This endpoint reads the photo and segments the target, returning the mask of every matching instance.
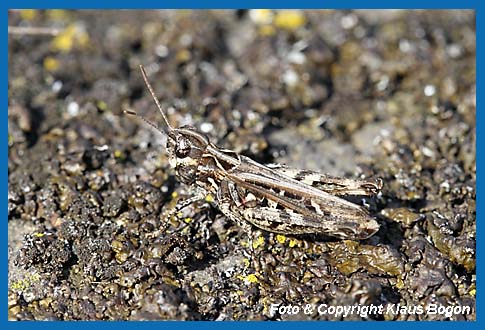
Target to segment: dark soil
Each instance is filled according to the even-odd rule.
[[[185,320],[371,319],[384,320],[475,320],[476,152],[475,15],[473,11],[335,11],[280,12],[260,11],[10,11],[10,27],[46,27],[60,30],[59,35],[9,34],[9,224],[9,318],[16,320],[172,319]],[[177,183],[165,152],[166,139],[136,118],[123,115],[123,109],[133,109],[154,122],[162,122],[137,68],[143,63],[173,126],[193,125],[221,147],[229,148],[263,163],[277,163],[349,177],[382,177],[385,186],[378,197],[364,201],[381,226],[378,233],[365,241],[345,241],[309,236],[284,236],[254,229],[251,248],[245,231],[220,213],[210,196],[169,217],[177,202],[190,197],[194,189]],[[384,313],[356,313],[347,316],[312,313],[273,314],[271,306],[308,306],[384,305]],[[396,312],[396,306],[471,306],[471,313]]]

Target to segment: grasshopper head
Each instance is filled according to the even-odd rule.
[[[171,126],[163,109],[147,77],[144,67],[140,65],[141,72],[146,85],[159,111],[162,116],[165,128],[161,130],[159,127],[143,117],[132,111],[126,111],[124,112],[138,117],[161,133],[167,136],[167,151],[170,165],[175,169],[177,178],[181,182],[188,184],[195,182],[197,174],[197,170],[203,154],[209,144],[208,138],[198,132],[194,127],[186,126],[179,128],[175,128]]]
[[[209,143],[208,138],[195,130],[195,128],[189,126],[185,126],[180,128],[169,131],[167,142],[167,151],[170,165],[175,169],[176,175],[178,180],[184,183],[189,184],[193,183],[196,179],[199,164],[206,149]]]

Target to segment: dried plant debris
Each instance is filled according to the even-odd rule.
[[[9,34],[9,204],[9,318],[13,320],[359,320],[474,320],[476,287],[476,156],[475,18],[473,11],[135,11],[103,11],[23,10],[9,12],[9,26],[57,30],[55,35]],[[380,225],[376,234],[364,240],[341,240],[313,234],[300,236],[254,229],[249,233],[219,211],[211,194],[179,211],[176,206],[194,194],[193,188],[177,182],[165,151],[166,138],[122,113],[124,109],[133,109],[154,122],[161,122],[137,68],[143,64],[173,126],[191,125],[218,144],[263,163],[276,163],[358,179],[380,177],[384,180],[381,194],[372,198],[348,198],[368,210]]]

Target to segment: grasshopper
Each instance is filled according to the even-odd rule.
[[[189,126],[175,128],[171,126],[147,77],[144,67],[140,64],[140,69],[146,85],[163,119],[165,128],[163,130],[143,117],[132,111],[125,110],[125,113],[137,116],[161,133],[167,136],[167,150],[170,166],[175,169],[176,178],[182,183],[200,188],[202,192],[214,196],[220,211],[229,218],[244,228],[251,228],[252,225],[269,232],[292,235],[303,234],[318,234],[344,239],[366,239],[378,231],[379,225],[366,209],[340,197],[345,196],[372,196],[379,193],[383,184],[381,179],[367,180],[350,179],[325,175],[314,171],[293,169],[280,165],[263,165],[249,158],[227,149],[221,149],[209,141],[208,137]],[[182,207],[196,200],[189,197]]]

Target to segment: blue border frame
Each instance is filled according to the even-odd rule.
[[[136,2],[120,1],[108,1],[102,2],[90,0],[74,1],[45,0],[41,2],[30,0],[16,0],[0,4],[2,21],[8,23],[8,9],[35,8],[96,9],[107,8],[141,9],[158,8],[337,8],[341,9],[350,8],[372,9],[376,8],[409,9],[417,8],[424,9],[476,9],[477,37],[476,51],[478,60],[482,53],[481,30],[483,18],[481,14],[482,6],[479,0],[441,0],[414,0],[402,1],[398,3],[379,0],[360,1],[356,0],[331,0],[325,1],[305,0],[293,1],[283,0],[257,1],[253,0],[228,2],[220,0],[210,0],[203,3],[192,0],[182,0],[166,2],[162,2],[151,0],[140,0]],[[188,329],[195,327],[210,329],[215,328],[239,328],[248,327],[256,329],[279,328],[290,328],[297,329],[303,326],[307,329],[321,329],[328,326],[339,329],[349,329],[357,326],[362,327],[381,329],[389,327],[404,328],[415,328],[428,327],[438,329],[449,329],[459,327],[476,328],[483,328],[481,309],[483,299],[478,299],[483,295],[477,294],[477,322],[376,322],[366,323],[349,321],[328,323],[314,322],[251,322],[247,323],[237,322],[176,322],[172,321],[164,322],[72,322],[7,322],[8,312],[7,304],[3,305],[5,309],[4,316],[0,322],[4,327],[15,328],[35,329],[47,327],[54,329],[66,328],[104,327],[108,329],[135,328],[159,329],[161,327]],[[4,50],[1,54],[1,73],[4,78],[0,80],[2,88],[1,99],[5,109],[0,112],[1,117],[0,122],[3,141],[0,146],[2,156],[0,175],[2,181],[1,200],[4,217],[4,230],[0,232],[6,248],[8,243],[7,231],[8,211],[8,66],[7,50],[8,40],[6,28],[1,36]],[[1,294],[6,300],[8,292],[8,265],[6,249],[2,255],[1,264],[4,283],[1,287]],[[484,141],[479,129],[481,120],[485,120],[485,114],[480,113],[477,106],[477,146]],[[480,262],[482,254],[480,252],[481,245],[477,239],[477,271],[481,270]],[[482,198],[477,193],[477,216],[483,213]],[[477,91],[481,86],[479,78],[481,71],[480,63],[477,59]],[[478,174],[476,191],[481,191],[482,181]],[[481,167],[482,158],[477,150],[477,169]],[[477,231],[480,232],[479,221],[477,221]],[[477,103],[481,95],[477,92]]]

